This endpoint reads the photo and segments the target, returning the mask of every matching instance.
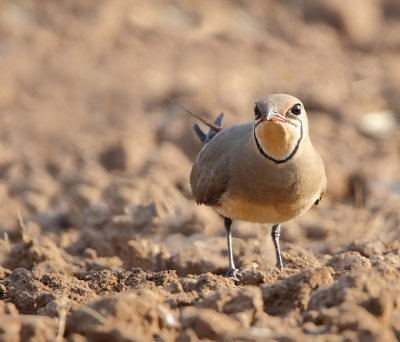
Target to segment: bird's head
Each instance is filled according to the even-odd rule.
[[[284,94],[274,94],[260,99],[255,103],[254,110],[254,135],[257,146],[262,154],[273,161],[279,162],[283,162],[291,158],[296,152],[303,138],[308,136],[307,133],[308,128],[306,112],[303,105],[300,100],[295,97]]]

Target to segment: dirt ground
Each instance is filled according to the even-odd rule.
[[[115,1],[79,0],[0,1],[0,341],[286,341],[400,341],[400,126],[400,6],[397,0],[203,1]],[[227,253],[222,220],[212,209],[194,204],[189,183],[190,168],[201,146],[192,129],[194,121],[169,99],[211,119],[223,111],[226,125],[252,120],[254,101],[270,93],[287,93],[300,97],[308,111],[311,139],[327,165],[328,194],[319,206],[282,226],[281,241],[285,270],[277,271],[269,225],[235,222],[233,228],[234,258],[243,275],[239,281],[223,277],[227,267]]]

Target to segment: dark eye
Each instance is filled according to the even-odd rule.
[[[255,103],[254,109],[255,119],[259,119],[261,118],[263,114],[262,113],[258,107],[257,103],[256,105]]]
[[[301,108],[301,104],[297,104],[293,106],[291,110],[291,113],[297,116],[301,114],[302,113]]]

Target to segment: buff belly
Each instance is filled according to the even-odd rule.
[[[311,207],[318,198],[318,194],[311,198],[305,199],[294,204],[282,203],[275,204],[269,203],[259,204],[239,198],[233,198],[225,194],[222,196],[220,204],[213,206],[215,210],[222,215],[229,218],[239,220],[258,223],[271,223],[273,224],[286,222],[296,217],[301,215]]]

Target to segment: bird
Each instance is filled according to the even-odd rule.
[[[239,123],[222,128],[223,112],[219,115],[213,123],[183,108],[210,128],[205,134],[196,123],[193,128],[203,144],[194,162],[190,175],[191,188],[196,203],[210,206],[223,217],[228,251],[228,270],[225,276],[237,278],[241,276],[233,261],[231,225],[234,220],[272,224],[271,234],[275,250],[277,268],[282,271],[283,265],[279,242],[281,224],[300,216],[325,196],[327,188],[327,181],[324,163],[310,141],[307,115],[303,103],[296,97],[286,94],[271,94],[256,101],[254,107],[254,117],[252,121]]]

